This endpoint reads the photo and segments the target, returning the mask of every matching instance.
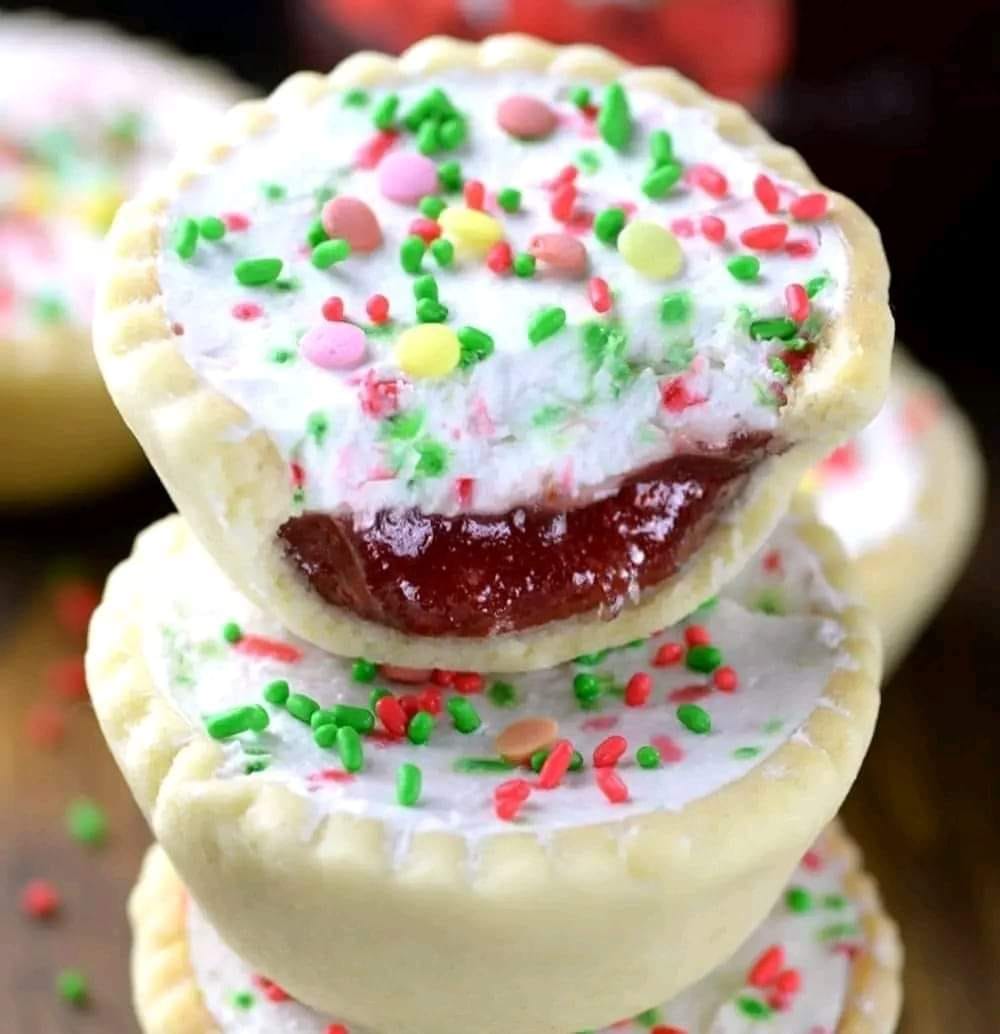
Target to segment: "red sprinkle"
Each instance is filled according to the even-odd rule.
[[[787,286],[785,290],[785,300],[789,317],[798,323],[804,322],[810,314],[810,302],[808,294],[803,285],[795,283]]]
[[[27,713],[25,719],[25,733],[30,741],[37,747],[49,749],[57,747],[65,737],[66,722],[62,711],[53,705],[44,703],[40,703],[33,706]]]
[[[419,709],[435,716],[439,715],[442,710],[442,695],[440,690],[435,687],[427,687],[418,695]]]
[[[573,748],[571,743],[564,739],[558,741],[553,747],[540,770],[538,782],[539,788],[547,790],[556,788],[560,784],[566,773],[572,760]]]
[[[788,242],[785,246],[785,252],[789,257],[796,258],[807,258],[815,254],[815,245],[810,240],[804,239],[798,239]]]
[[[551,202],[550,209],[553,218],[561,222],[567,222],[571,219],[577,198],[577,191],[574,185],[568,182],[560,185],[555,191]]]
[[[724,666],[719,668],[714,672],[712,678],[715,686],[720,692],[730,693],[734,692],[739,686],[739,680],[736,672],[731,666]]]
[[[572,165],[567,165],[559,172],[555,179],[550,185],[551,189],[555,189],[561,185],[574,182],[578,175],[578,169]]]
[[[237,303],[232,307],[231,314],[235,319],[246,322],[252,321],[262,316],[264,311],[260,305],[254,302],[245,301]]]
[[[505,796],[494,800],[494,810],[497,818],[503,821],[512,821],[516,818],[524,803],[524,801],[514,796]]]
[[[254,974],[252,977],[252,982],[263,994],[269,1001],[276,1003],[282,1003],[290,1000],[291,997],[284,989],[274,982],[260,974]]]
[[[224,213],[221,218],[226,227],[229,232],[241,232],[245,231],[250,227],[251,221],[249,217],[243,213],[234,212]]]
[[[530,796],[532,789],[531,785],[526,779],[520,778],[512,778],[498,785],[494,791],[494,798],[498,801],[504,798],[512,798],[522,802],[526,801]]]
[[[321,310],[324,319],[333,322],[339,322],[343,320],[345,309],[343,299],[337,296],[331,296],[324,301]]]
[[[773,945],[764,951],[757,959],[748,973],[747,982],[751,987],[762,988],[769,987],[775,982],[785,965],[785,954],[783,948],[779,945]]]
[[[803,857],[802,862],[803,866],[811,871],[819,871],[823,869],[825,864],[821,855],[816,850],[809,850]]]
[[[349,1034],[348,1028],[338,1023],[334,1023],[329,1026],[324,1034]]]
[[[439,686],[448,686],[453,683],[457,673],[453,671],[442,669],[434,669],[431,677],[433,682]]]
[[[324,769],[312,773],[307,777],[310,783],[316,784],[325,782],[346,783],[354,782],[355,778],[354,774],[337,769]]]
[[[714,243],[720,243],[725,239],[726,233],[726,224],[722,219],[715,216],[704,216],[700,222],[700,228],[703,235],[706,239]]]
[[[827,214],[829,206],[828,198],[822,193],[811,193],[795,199],[790,206],[790,213],[794,219],[802,221],[810,221],[822,219]]]
[[[487,253],[486,264],[491,271],[499,275],[506,273],[511,268],[513,261],[512,247],[505,241],[500,241],[493,245]]]
[[[703,645],[709,645],[711,642],[711,635],[704,626],[695,624],[688,627],[684,633],[685,642],[691,647]]]
[[[592,277],[588,284],[588,297],[591,305],[595,311],[602,314],[608,312],[613,304],[609,287],[604,278]]]
[[[667,763],[676,763],[682,761],[685,756],[684,749],[670,737],[664,734],[658,734],[650,737],[650,743],[660,752],[661,760]]]
[[[485,188],[482,182],[477,180],[469,180],[464,184],[463,191],[464,200],[467,207],[474,210],[482,210],[485,202]]]
[[[703,684],[693,684],[678,688],[668,693],[667,699],[673,703],[689,703],[704,699],[712,694],[711,688]]]
[[[301,488],[305,482],[305,469],[299,462],[291,461],[289,465],[290,477],[290,482],[294,488]]]
[[[765,571],[776,574],[782,572],[782,555],[780,550],[776,549],[767,552],[762,559],[762,566]]]
[[[302,659],[302,653],[298,648],[289,643],[254,634],[244,634],[242,638],[234,645],[233,650],[245,655],[258,658],[263,657],[287,663],[295,663]]]
[[[783,223],[773,223],[750,228],[746,230],[740,235],[740,239],[744,246],[756,251],[768,252],[777,251],[784,247],[788,236],[788,227]]]
[[[360,403],[362,410],[366,415],[376,418],[381,418],[396,412],[399,407],[399,382],[393,379],[381,380],[376,379],[373,371],[369,370],[361,384],[360,391]]]
[[[780,202],[778,191],[772,180],[768,176],[761,174],[756,179],[754,185],[754,194],[766,212],[773,214],[779,210]]]
[[[652,660],[652,664],[656,667],[665,667],[674,665],[680,662],[684,654],[683,648],[677,643],[664,643],[658,649]]]
[[[793,967],[785,970],[779,974],[774,983],[777,991],[783,995],[791,995],[796,993],[801,989],[802,983],[801,972]]]
[[[453,685],[456,691],[463,694],[474,694],[481,693],[484,688],[484,682],[483,678],[480,674],[473,672],[456,673],[453,681]]]
[[[690,392],[682,377],[674,377],[661,385],[661,403],[670,412],[679,413],[693,406],[703,403],[705,399]]]
[[[45,670],[44,676],[47,687],[57,696],[67,701],[86,699],[88,694],[83,660],[81,656],[74,655],[51,662]]]
[[[366,303],[366,313],[374,324],[382,324],[388,321],[390,307],[388,299],[383,294],[375,294],[370,297]]]
[[[401,707],[408,720],[412,719],[420,709],[420,699],[418,694],[414,693],[399,694],[398,700]]]
[[[355,162],[361,169],[374,169],[385,155],[392,147],[396,141],[398,134],[394,131],[383,131],[371,138],[361,146],[355,156]]]
[[[694,165],[689,171],[688,176],[689,181],[714,198],[719,199],[724,198],[728,192],[728,183],[724,174],[713,166],[706,164]]]
[[[639,671],[633,674],[626,685],[624,699],[627,706],[634,707],[644,706],[648,700],[652,689],[652,679],[647,673]]]
[[[681,1028],[671,1026],[657,1025],[650,1030],[650,1034],[687,1034],[689,1033]]]
[[[55,915],[60,906],[60,899],[57,891],[52,883],[43,879],[33,879],[23,887],[20,900],[21,908],[25,915],[34,919],[48,919]]]
[[[468,477],[459,477],[455,479],[454,486],[455,495],[458,503],[463,508],[470,506],[475,485],[475,479]]]
[[[784,995],[777,991],[773,991],[767,998],[767,1004],[774,1010],[780,1012],[787,1011],[791,1005],[791,996]]]
[[[612,767],[619,761],[628,748],[628,742],[622,735],[611,735],[598,744],[593,753],[593,765],[599,768]]]
[[[597,785],[609,802],[613,804],[624,803],[629,800],[629,792],[627,786],[613,768],[605,767],[595,769],[595,774]]]
[[[100,592],[96,585],[83,579],[68,579],[59,584],[54,593],[53,604],[56,620],[65,631],[75,635],[86,635],[90,619],[100,600]]]
[[[442,235],[442,228],[439,223],[434,220],[424,217],[418,217],[411,222],[408,233],[420,237],[427,245]]]
[[[399,701],[394,697],[390,695],[381,698],[376,702],[375,710],[379,719],[388,733],[395,738],[401,738],[405,735],[407,726],[407,716]]]

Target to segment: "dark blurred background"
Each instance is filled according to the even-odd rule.
[[[921,361],[945,379],[976,425],[995,485],[1000,477],[1000,369],[997,309],[1000,286],[997,197],[1000,192],[1000,1],[946,0],[917,4],[893,0],[790,0],[793,40],[782,79],[757,99],[760,116],[779,138],[801,150],[821,179],[863,204],[882,230],[893,273],[892,300],[900,336]],[[997,592],[1000,568],[992,537],[1000,522],[995,496],[990,496],[984,534],[974,561],[952,597],[889,685],[876,744],[845,812],[907,937],[909,956],[905,1034],[996,1034],[1000,1012],[1000,816],[996,754],[1000,736]],[[252,2],[173,0],[155,5],[126,0],[69,0],[48,5],[70,14],[104,18],[140,34],[168,39],[184,51],[214,57],[264,92],[297,67],[332,62],[354,44],[307,7],[327,0]],[[0,520],[0,561],[7,573],[0,591],[8,612],[40,561],[84,551],[97,574],[125,553],[136,530],[170,506],[151,476],[144,484],[96,505]],[[105,1015],[96,1026],[59,1025],[59,1031],[125,1031]],[[398,2],[401,22],[419,4]],[[128,880],[129,859],[116,878]]]

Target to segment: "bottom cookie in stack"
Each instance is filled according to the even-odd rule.
[[[730,959],[680,995],[600,1033],[733,1034],[754,1030],[773,1034],[892,1034],[900,1011],[902,952],[895,927],[882,910],[874,882],[861,870],[859,850],[835,823],[803,858],[781,898],[759,928]],[[155,847],[148,854],[129,906],[134,936],[132,970],[135,1007],[144,1034],[367,1034],[363,1029],[308,1009],[230,950],[192,902],[162,849]],[[391,993],[391,975],[387,975],[387,993]]]

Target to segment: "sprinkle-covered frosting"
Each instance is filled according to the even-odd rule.
[[[824,579],[819,563],[790,519],[718,600],[709,601],[687,621],[646,640],[536,673],[492,676],[443,670],[421,672],[337,657],[296,639],[236,592],[195,544],[164,567],[146,614],[144,651],[155,683],[199,733],[215,737],[224,753],[216,778],[272,781],[311,801],[318,816],[338,812],[381,819],[400,858],[412,833],[444,829],[469,840],[518,827],[543,835],[557,829],[681,809],[762,765],[764,774],[779,780],[786,773],[767,759],[790,738],[808,743],[802,728],[815,709],[829,705],[823,694],[834,669],[845,664],[842,624],[834,617],[842,603]]]
[[[210,385],[247,411],[247,430],[264,429],[289,465],[290,509],[351,514],[364,525],[382,510],[411,507],[433,514],[499,513],[537,500],[566,507],[614,492],[628,474],[674,455],[726,447],[736,436],[777,433],[786,387],[809,360],[826,324],[842,310],[848,258],[843,239],[827,219],[828,199],[767,174],[748,153],[723,140],[708,109],[681,107],[653,93],[512,72],[455,72],[394,87],[333,93],[253,136],[179,194],[164,219],[159,275],[168,315],[185,358]]]
[[[807,478],[806,486],[814,492],[818,514],[838,535],[851,556],[856,557],[877,549],[895,536],[914,528],[920,499],[927,485],[928,459],[924,438],[939,417],[941,399],[925,386],[915,387],[894,379],[885,405],[873,422],[854,440],[838,449]]]
[[[19,340],[67,328],[86,333],[91,319],[95,267],[101,241],[119,204],[135,189],[146,174],[169,158],[176,140],[235,100],[235,94],[206,76],[203,81],[175,61],[102,29],[40,19],[3,15],[0,24],[0,339]]]
[[[845,892],[846,863],[827,853],[822,842],[805,856],[783,895],[766,920],[732,958],[673,1000],[604,1030],[599,1034],[744,1034],[749,1031],[771,1034],[834,1034],[845,1012],[852,959],[866,946],[860,908]],[[282,988],[249,968],[223,942],[193,904],[187,909],[191,965],[206,1008],[223,1034],[367,1034],[363,1028],[321,1016],[290,998]]]

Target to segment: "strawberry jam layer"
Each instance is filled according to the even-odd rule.
[[[724,509],[743,488],[751,472],[768,451],[769,435],[758,434],[735,440],[724,450],[671,457],[632,476],[615,494],[573,509],[521,508],[504,514],[426,515],[414,509],[381,511],[371,525],[356,529],[351,518],[309,512],[286,521],[278,531],[288,553],[323,599],[371,621],[414,635],[477,637],[526,629],[591,611],[612,618],[629,601],[668,578],[698,549]]]

